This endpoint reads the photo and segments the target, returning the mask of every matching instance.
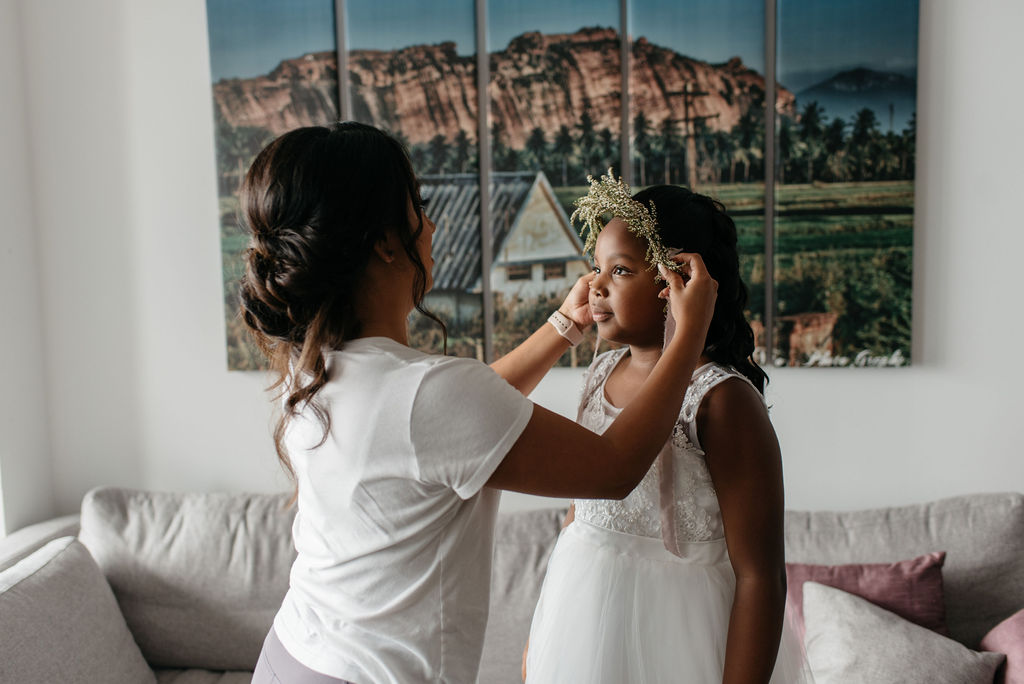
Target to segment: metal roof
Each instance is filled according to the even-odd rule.
[[[421,175],[421,196],[430,202],[426,211],[438,227],[433,239],[434,271],[434,290],[467,290],[479,287],[482,265],[481,253],[479,176],[474,174]],[[496,172],[491,174],[490,191],[490,218],[493,254],[499,254],[508,237],[516,226],[531,190],[536,184],[543,184],[553,196],[549,183],[542,172]],[[568,216],[555,202],[555,207],[565,225],[569,226]],[[567,232],[575,237],[571,227]]]

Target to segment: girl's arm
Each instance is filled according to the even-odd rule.
[[[525,395],[529,395],[547,372],[569,347],[569,342],[556,331],[553,326],[545,322],[537,331],[514,349],[489,366],[514,387]],[[578,279],[558,310],[574,322],[582,333],[593,324],[588,302],[590,281],[595,277],[592,272]]]
[[[662,274],[668,285],[659,296],[668,297],[673,316],[678,323],[677,331],[635,397],[601,436],[539,406],[535,406],[530,421],[486,484],[491,487],[547,496],[570,498],[624,498],[639,483],[669,436],[681,406],[688,382],[703,347],[717,292],[717,283],[711,278],[698,254],[685,254],[673,258],[690,266],[691,279],[685,284],[677,273],[663,269]]]
[[[709,469],[721,508],[729,556],[737,579],[728,631],[723,684],[769,682],[777,654],[783,621],[786,593],[783,524],[784,499],[780,448],[766,410],[756,390],[741,380],[727,380],[709,392],[698,411],[697,422],[699,437],[706,453]]]

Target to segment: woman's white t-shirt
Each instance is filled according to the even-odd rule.
[[[500,493],[483,487],[532,416],[533,404],[487,366],[475,360],[428,355],[383,337],[357,339],[327,355],[330,380],[316,396],[330,417],[330,429],[322,445],[323,428],[309,409],[292,422],[284,440],[299,483],[293,536],[298,555],[290,573],[290,588],[274,621],[275,631],[288,652],[313,670],[361,684],[385,682],[472,682],[476,679],[488,611],[493,529]]]

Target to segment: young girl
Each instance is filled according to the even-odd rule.
[[[556,496],[621,497],[637,485],[669,435],[709,324],[717,288],[697,255],[680,255],[672,265],[685,264],[694,277],[687,283],[671,272],[662,294],[681,327],[628,409],[600,436],[532,403],[525,397],[591,320],[586,304],[587,278],[581,279],[551,321],[490,368],[475,360],[428,354],[408,347],[408,317],[430,288],[433,223],[426,214],[407,152],[395,138],[368,125],[349,122],[294,130],[272,141],[256,158],[246,176],[239,202],[251,238],[241,290],[242,316],[278,373],[284,408],[274,436],[279,455],[297,485],[293,539],[297,552],[287,591],[252,677],[256,684],[455,682],[475,682],[487,618],[493,530],[500,488]]]
[[[669,442],[638,486],[622,500],[576,500],[552,554],[531,629],[524,669],[527,683],[586,682],[682,682],[700,684],[808,681],[799,646],[783,629],[785,588],[782,471],[779,446],[762,397],[766,375],[751,359],[755,339],[743,313],[748,293],[740,278],[735,225],[716,201],[677,186],[655,186],[629,197],[627,189],[608,174],[577,205],[589,227],[594,261],[589,301],[599,336],[624,345],[597,357],[586,374],[578,422],[600,434],[632,401],[661,354],[666,337],[666,318],[652,266],[678,248],[699,253],[719,285],[718,299],[698,367],[694,372]],[[616,216],[604,227],[601,216]]]

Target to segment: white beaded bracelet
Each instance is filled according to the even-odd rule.
[[[568,341],[572,347],[576,346],[583,340],[583,334],[577,327],[573,321],[559,311],[556,310],[548,319],[548,323],[552,324],[558,333]]]

